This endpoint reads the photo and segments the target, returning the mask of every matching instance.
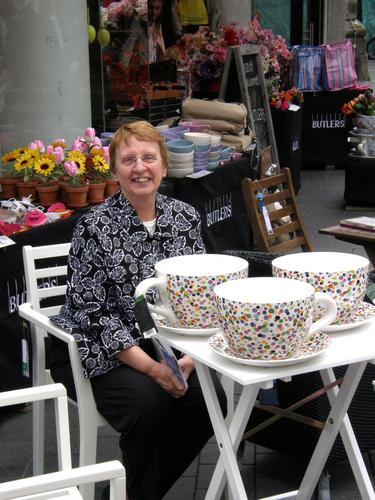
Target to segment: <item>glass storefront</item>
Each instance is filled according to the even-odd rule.
[[[145,119],[155,124],[170,116],[176,115],[176,111],[181,105],[182,92],[178,83],[178,75],[175,62],[167,58],[166,49],[176,40],[177,32],[174,22],[175,13],[169,0],[122,0],[115,2],[104,0],[88,0],[88,7],[92,36],[89,46],[90,58],[93,125],[99,132],[114,130],[126,120]]]

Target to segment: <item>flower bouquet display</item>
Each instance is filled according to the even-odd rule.
[[[347,141],[356,144],[356,149],[352,150],[353,156],[358,156],[375,157],[375,95],[372,89],[368,89],[353,99],[342,106],[341,111],[348,116],[353,116],[354,129],[350,131],[350,136]]]
[[[146,104],[144,99],[145,91],[143,87],[149,82],[148,33],[148,5],[147,0],[122,0],[116,1],[106,0],[101,8],[101,31],[109,32],[108,43],[102,44],[102,56],[112,97],[118,105],[135,107],[135,109],[142,109]]]
[[[342,106],[341,110],[345,115],[354,117],[354,123],[359,129],[363,129],[368,131],[373,134],[375,134],[375,95],[373,89],[369,89],[364,92],[360,94],[356,97]]]
[[[202,27],[194,34],[184,34],[177,43],[167,50],[167,57],[175,59],[180,67],[187,67],[192,74],[193,80],[193,88],[197,89],[204,81],[215,81],[220,82],[229,46],[254,44],[259,46],[260,52],[262,57],[264,73],[267,80],[273,83],[284,80],[287,72],[290,58],[290,53],[283,37],[277,36],[269,29],[262,29],[259,21],[256,17],[243,28],[239,28],[236,22],[221,27],[218,33],[211,32],[208,28]]]
[[[63,172],[63,168],[62,166],[65,156],[66,143],[64,139],[57,139],[50,145],[45,148],[43,143],[40,141],[34,141],[30,146],[36,151],[38,151],[39,155],[34,162],[33,169],[35,173],[35,178],[39,181],[36,187],[40,205],[45,206],[49,206],[56,202],[58,198],[59,188],[58,182]]]
[[[106,178],[110,170],[109,163],[109,146],[102,146],[100,138],[96,136],[95,128],[86,128],[83,135],[76,138],[72,146],[72,150],[68,155],[65,163],[65,167],[71,173],[75,171],[74,167],[77,167],[77,175],[71,178],[76,179],[85,173],[85,179],[88,184],[88,203],[100,203],[104,200],[104,196],[106,185]]]
[[[285,111],[289,110],[291,105],[295,105],[301,107],[304,101],[304,97],[302,92],[298,89],[294,87],[287,90],[281,90],[273,88],[269,93],[269,102],[271,110],[276,110]]]
[[[58,194],[62,197],[62,201],[66,202],[72,207],[83,207],[88,205],[87,196],[90,186],[101,188],[101,196],[97,199],[88,199],[92,203],[97,203],[104,200],[104,192],[107,180],[110,176],[109,157],[109,148],[102,145],[93,128],[87,128],[82,135],[75,139],[70,149],[67,148],[65,139],[57,139],[47,146],[39,139],[34,140],[27,146],[4,154],[2,158],[3,172],[16,181],[17,192],[6,193],[3,187],[2,198],[21,197],[30,197],[34,200],[39,196],[39,205],[48,206],[56,201]],[[84,199],[76,200],[81,192]],[[47,201],[44,196],[48,193],[50,197]]]
[[[20,148],[8,152],[2,156],[1,161],[2,162],[1,169],[1,173],[0,182],[2,189],[2,198],[7,199],[11,198],[15,198],[17,195],[16,181],[21,180],[21,176],[15,169],[15,163],[17,159],[25,153],[26,149],[24,148]]]

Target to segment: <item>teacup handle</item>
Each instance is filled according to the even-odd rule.
[[[173,323],[177,323],[177,319],[171,308],[169,307],[168,302],[169,302],[166,291],[166,287],[167,281],[165,276],[158,277],[154,277],[143,280],[136,288],[135,293],[135,298],[136,298],[142,295],[146,298],[147,291],[151,288],[156,288],[159,292],[162,304],[161,306],[156,306],[148,302],[147,302],[150,312],[155,313],[161,315]]]
[[[363,155],[367,155],[367,150],[364,143],[362,142],[360,143],[358,143],[357,146],[358,151]]]
[[[313,334],[323,329],[335,320],[337,312],[337,307],[336,303],[332,297],[324,293],[320,292],[315,292],[315,302],[325,306],[326,310],[324,315],[312,324],[309,331],[309,335]]]

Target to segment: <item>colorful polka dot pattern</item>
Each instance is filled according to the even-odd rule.
[[[293,355],[300,344],[304,342],[312,323],[312,315],[314,300],[314,293],[302,299],[274,304],[255,304],[232,301],[216,296],[216,303],[219,314],[221,328],[230,347],[241,356],[256,359],[284,359]]]
[[[213,297],[213,288],[218,285],[229,280],[245,278],[248,276],[248,270],[244,269],[237,272],[213,276],[198,276],[200,277],[189,276],[167,275],[167,287],[170,304],[182,327],[193,328],[205,328],[218,327],[219,325]]]
[[[304,272],[284,270],[273,267],[273,275],[277,277],[296,279],[311,284],[317,292],[327,293],[336,301],[337,307],[336,321],[332,324],[340,324],[348,322],[353,312],[363,301],[365,294],[367,285],[368,267],[364,267],[344,272],[334,272],[330,273],[324,272],[320,273]],[[324,311],[324,306],[320,305],[315,308],[314,316],[316,319],[322,316]]]

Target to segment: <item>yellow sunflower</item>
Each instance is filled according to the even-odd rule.
[[[102,173],[106,173],[109,169],[110,168],[108,164],[105,160],[101,155],[97,155],[92,158],[93,166],[93,168],[98,172]]]
[[[104,154],[100,146],[93,146],[90,152],[93,157],[96,156],[103,156]]]
[[[18,157],[18,155],[17,150],[6,153],[2,156],[1,160],[4,165],[9,163],[10,162],[15,161]]]
[[[67,156],[67,161],[70,161],[75,163],[78,169],[77,176],[82,176],[86,171],[85,166],[86,158],[84,154],[82,152],[78,151],[70,151]]]
[[[55,169],[56,167],[56,163],[52,155],[43,155],[35,162],[34,167],[34,169],[38,175],[40,175],[46,177],[50,176]]]
[[[34,159],[33,155],[31,154],[29,150],[25,150],[27,151],[25,152],[18,157],[16,161],[14,166],[16,172],[21,173],[28,169],[32,169],[33,165]]]
[[[41,157],[39,150],[35,150],[29,149],[28,151],[28,155],[29,153],[31,159],[35,162],[37,160]]]

